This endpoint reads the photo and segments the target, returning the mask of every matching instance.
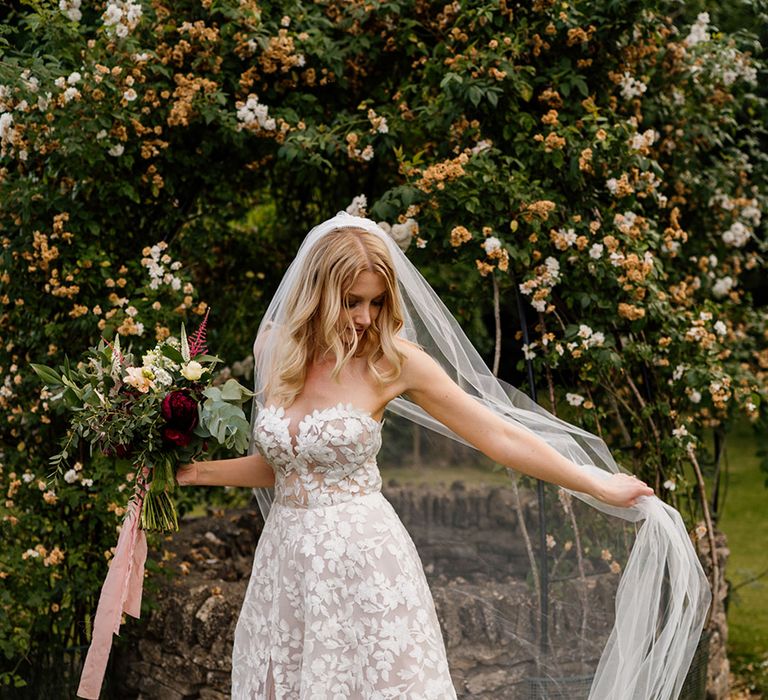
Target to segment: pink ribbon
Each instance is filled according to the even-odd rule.
[[[112,644],[112,635],[119,632],[123,612],[136,618],[140,617],[141,602],[145,563],[147,555],[146,533],[138,526],[146,487],[137,488],[137,497],[130,505],[119,535],[115,553],[102,588],[93,624],[92,639],[81,676],[77,697],[98,700]]]

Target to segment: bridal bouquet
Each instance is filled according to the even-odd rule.
[[[198,458],[207,452],[211,439],[241,454],[248,446],[248,422],[241,406],[253,393],[231,378],[221,386],[213,386],[213,369],[220,359],[207,353],[205,336],[208,313],[198,330],[188,338],[183,323],[179,338],[171,336],[160,342],[137,362],[132,355],[121,351],[119,335],[112,344],[102,339],[98,346],[90,349],[75,368],[67,358],[58,371],[48,366],[32,364],[33,370],[71,411],[71,420],[59,452],[50,458],[51,463],[61,474],[79,439],[106,455],[130,460],[136,471],[136,494],[141,507],[140,524],[144,530],[178,531],[177,511],[171,496],[175,486],[175,472],[178,465]]]

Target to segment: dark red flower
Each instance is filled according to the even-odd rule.
[[[181,447],[187,446],[192,441],[192,432],[198,424],[199,419],[197,402],[186,389],[170,392],[164,397],[161,406],[161,413],[168,423],[162,430],[162,436],[165,441]]]
[[[199,418],[198,413],[198,402],[189,394],[188,390],[183,389],[168,393],[164,398],[161,405],[161,413],[167,422],[168,426],[183,432],[190,432],[197,426]]]
[[[130,456],[132,452],[132,446],[129,444],[121,444],[115,446],[115,454],[120,458],[126,458]]]
[[[185,432],[169,426],[167,426],[162,430],[162,435],[165,440],[178,446],[182,447],[186,446],[191,442],[192,436],[192,432]]]

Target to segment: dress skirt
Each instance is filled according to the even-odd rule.
[[[253,567],[235,634],[232,662],[232,700],[406,700],[449,700],[456,697],[448,666],[444,642],[423,567],[412,539],[389,502],[379,491],[332,505],[297,508],[273,502],[255,552]]]

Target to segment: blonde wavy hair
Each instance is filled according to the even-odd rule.
[[[266,396],[284,406],[290,406],[303,388],[309,363],[329,357],[335,359],[331,377],[335,379],[353,356],[363,354],[372,376],[381,384],[395,380],[401,372],[404,355],[397,346],[395,336],[403,325],[402,303],[391,258],[384,242],[375,235],[363,229],[346,227],[332,231],[319,240],[308,256],[306,266],[302,273],[303,283],[295,285],[286,300],[287,316],[279,332],[279,356],[275,358],[266,387]],[[386,291],[382,307],[360,342],[354,332],[351,316],[345,304],[346,297],[357,278],[364,271],[380,274],[385,281]],[[384,357],[388,369],[382,371],[375,366]]]

